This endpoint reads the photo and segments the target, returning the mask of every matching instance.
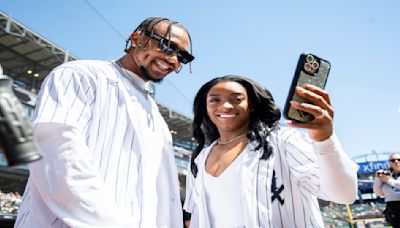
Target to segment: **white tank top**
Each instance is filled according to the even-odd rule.
[[[211,228],[241,228],[245,227],[241,185],[241,165],[243,157],[243,150],[236,159],[217,177],[212,176],[205,171],[203,176],[206,204],[210,220]]]

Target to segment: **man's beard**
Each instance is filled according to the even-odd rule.
[[[141,66],[140,67],[140,71],[142,75],[146,80],[151,81],[157,83],[161,82],[163,79],[164,78],[157,79],[151,76],[147,69],[145,67]]]

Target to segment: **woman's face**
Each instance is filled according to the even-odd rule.
[[[207,113],[212,122],[217,126],[220,135],[226,133],[242,133],[247,132],[250,115],[250,110],[248,97],[246,89],[240,84],[236,82],[219,82],[210,89],[207,95],[206,101],[207,107]]]
[[[392,171],[400,172],[400,154],[395,154],[391,155],[391,156],[389,160],[390,164],[390,167],[394,170]]]

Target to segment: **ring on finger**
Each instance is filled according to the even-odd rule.
[[[325,109],[322,109],[321,112],[322,113],[314,118],[319,119],[329,116],[329,112]]]

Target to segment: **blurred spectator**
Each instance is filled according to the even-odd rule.
[[[400,153],[392,153],[389,158],[390,166],[390,170],[380,170],[376,171],[376,176],[374,182],[374,186],[373,188],[376,195],[384,198],[387,204],[384,213],[386,219],[394,228],[400,227],[400,179],[398,179],[400,172]]]

